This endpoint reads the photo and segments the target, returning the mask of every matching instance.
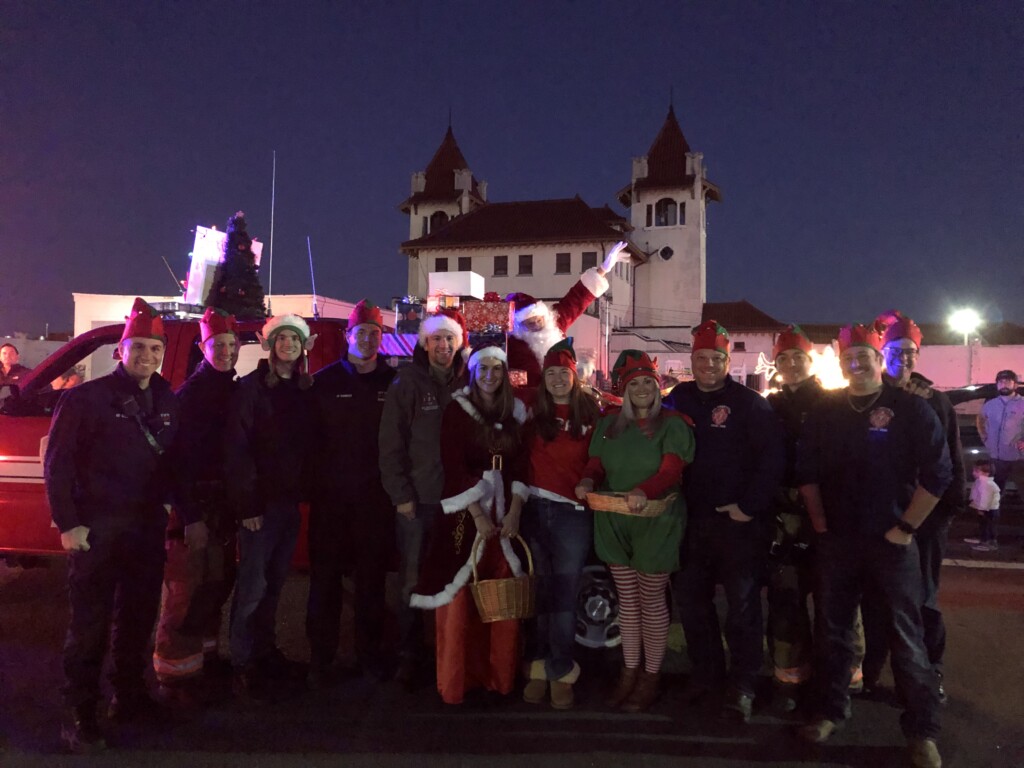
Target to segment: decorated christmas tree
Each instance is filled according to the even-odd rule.
[[[239,319],[266,317],[265,294],[258,278],[251,238],[248,233],[244,212],[239,211],[228,220],[224,257],[218,266],[210,291],[205,300],[205,304],[235,315]]]

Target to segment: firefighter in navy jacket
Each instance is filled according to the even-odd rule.
[[[108,713],[115,722],[154,712],[155,704],[146,691],[143,675],[148,662],[148,644],[159,605],[164,558],[165,504],[170,495],[169,453],[177,428],[178,404],[168,384],[159,374],[166,340],[161,319],[142,299],[136,299],[118,347],[121,362],[113,373],[65,392],[54,414],[45,459],[46,487],[54,521],[61,534],[62,545],[69,553],[69,594],[71,617],[64,650],[65,698],[72,715],[61,736],[72,751],[95,751],[106,746],[96,720],[101,675],[108,637],[113,636],[111,681],[115,692]]]
[[[238,388],[234,366],[238,355],[238,340],[235,317],[210,306],[200,322],[200,347],[204,358],[176,392],[181,408],[179,432],[172,449],[176,479],[175,504],[168,526],[166,547],[167,553],[161,611],[157,629],[153,663],[163,702],[188,707],[196,705],[201,697],[196,689],[204,674],[213,671],[219,664],[218,642],[222,609],[234,586],[237,544],[237,523],[227,503],[223,442],[230,402]]]
[[[385,588],[387,571],[395,553],[395,523],[390,499],[382,486],[378,457],[378,433],[386,395],[396,371],[378,357],[384,323],[380,309],[363,299],[353,308],[346,330],[346,345],[339,360],[318,372],[312,392],[316,420],[313,495],[309,524],[310,584],[306,626],[311,652],[309,682],[314,687],[331,681],[339,642],[343,595],[342,577],[349,574],[354,580],[355,653],[361,666],[379,679],[390,675],[390,654],[383,650],[383,630],[387,615]]]
[[[760,592],[772,518],[771,503],[783,476],[785,451],[781,422],[761,395],[728,377],[729,341],[727,330],[711,319],[694,330],[691,363],[695,380],[677,385],[665,402],[694,421],[696,455],[684,478],[684,490],[690,518],[682,548],[681,569],[671,579],[694,670],[685,698],[688,703],[695,702],[729,678],[723,714],[746,723],[750,717],[756,679],[763,661],[763,634]],[[722,583],[729,603],[725,632],[731,657],[728,674],[714,599],[716,583]]]
[[[910,763],[916,766],[938,766],[939,699],[938,680],[926,651],[921,613],[922,579],[914,533],[930,514],[953,479],[952,463],[941,423],[926,399],[883,382],[882,336],[874,329],[858,325],[844,327],[839,333],[840,363],[849,386],[821,400],[810,414],[798,448],[797,480],[817,537],[815,556],[818,584],[815,606],[822,635],[819,657],[817,716],[798,732],[804,739],[818,744],[828,739],[847,713],[852,654],[851,629],[862,593],[882,602],[895,678],[906,707],[900,722],[908,742]]]

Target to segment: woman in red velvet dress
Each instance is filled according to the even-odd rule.
[[[507,374],[507,357],[499,347],[485,347],[474,351],[469,360],[470,384],[455,395],[443,414],[441,448],[445,478],[441,518],[435,521],[417,585],[409,603],[415,608],[436,609],[437,688],[445,704],[460,704],[466,691],[480,687],[506,695],[514,689],[519,655],[519,621],[509,620],[486,624],[481,621],[468,586],[472,576],[471,552],[477,535],[485,541],[477,550],[479,578],[498,578],[522,574],[522,567],[508,540],[518,533],[521,506],[530,494],[525,483],[528,463],[520,426],[527,416],[523,403],[515,398]]]

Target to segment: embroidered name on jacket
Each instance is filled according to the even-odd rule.
[[[714,428],[726,428],[726,423],[731,413],[730,407],[725,405],[719,405],[714,408],[711,413],[711,426]]]

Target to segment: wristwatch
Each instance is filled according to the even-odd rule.
[[[896,527],[903,532],[910,535],[914,535],[917,529],[914,526],[902,519],[898,519],[895,524],[895,528]]]

